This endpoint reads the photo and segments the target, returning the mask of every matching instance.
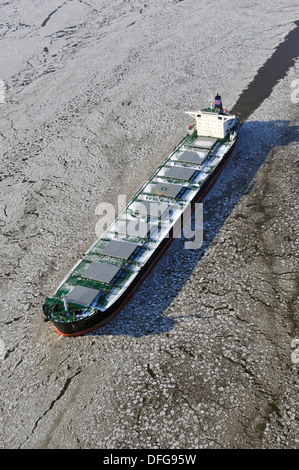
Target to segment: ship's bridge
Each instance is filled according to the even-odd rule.
[[[200,136],[205,136],[219,138],[225,138],[233,128],[237,121],[237,117],[234,115],[229,115],[227,112],[223,111],[221,98],[218,94],[215,99],[215,105],[201,110],[196,112],[192,111],[187,113],[196,119],[197,134]]]

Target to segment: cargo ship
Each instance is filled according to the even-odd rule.
[[[51,321],[58,333],[65,336],[80,336],[102,327],[116,316],[136,291],[142,282],[173,240],[175,230],[184,220],[183,216],[188,210],[193,211],[196,206],[204,197],[217,179],[228,160],[238,136],[239,118],[223,108],[221,96],[217,94],[215,98],[210,101],[209,106],[199,111],[185,112],[195,119],[187,128],[186,135],[117,216],[66,276],[51,297],[46,298],[43,307],[45,320]]]

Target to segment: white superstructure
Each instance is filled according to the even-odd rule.
[[[221,97],[218,94],[215,99],[215,105],[201,110],[196,112],[186,112],[190,115],[196,119],[196,126],[198,135],[203,136],[219,138],[225,138],[229,134],[231,130],[235,125],[237,121],[237,117],[234,115],[229,115],[222,107]],[[230,138],[235,138],[232,134]]]

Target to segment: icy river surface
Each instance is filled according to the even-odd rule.
[[[184,113],[206,106],[211,97],[220,92],[226,107],[232,109],[266,63],[298,24],[298,5],[287,0],[253,2],[232,0],[115,0],[111,2],[100,0],[9,0],[0,2],[0,222],[1,226],[0,393],[0,447],[8,449],[49,448],[151,449],[246,448],[298,448],[298,399],[299,337],[297,311],[298,285],[298,180],[299,60],[290,61],[265,97],[243,122],[234,153],[214,187],[204,200],[204,244],[197,250],[184,249],[184,239],[176,239],[121,313],[104,328],[78,338],[62,338],[43,317],[42,304],[96,238],[97,205],[108,201],[117,207],[118,196],[132,197],[186,133],[189,117]]]

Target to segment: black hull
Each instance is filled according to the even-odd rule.
[[[113,305],[109,307],[106,311],[102,312],[98,310],[92,316],[73,322],[67,323],[51,321],[58,333],[64,336],[76,336],[83,335],[96,329],[100,328],[112,320],[122,309],[134,294],[138,288],[170,245],[174,237],[172,228],[167,236],[160,244],[153,255],[142,268],[139,273],[126,290]],[[191,202],[191,211],[194,211],[195,204],[201,202],[210,189],[214,184],[230,158],[234,145],[233,144],[221,161],[203,184],[200,189]]]

